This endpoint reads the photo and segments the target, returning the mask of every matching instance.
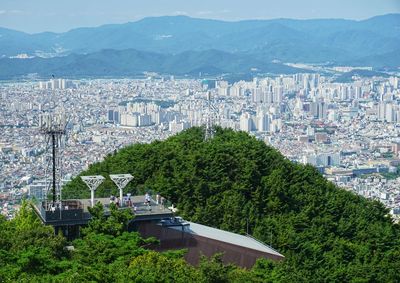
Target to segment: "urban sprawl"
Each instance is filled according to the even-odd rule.
[[[365,78],[354,77],[351,83],[335,83],[339,69],[334,73],[319,73],[287,75],[255,78],[251,81],[241,81],[231,84],[223,80],[176,79],[154,75],[144,79],[115,79],[69,80],[56,78],[40,82],[5,82],[0,85],[0,212],[8,217],[12,216],[21,199],[25,197],[43,198],[49,187],[50,177],[49,142],[39,129],[40,116],[46,113],[63,113],[66,118],[66,135],[62,147],[62,184],[66,182],[93,163],[101,161],[106,155],[132,143],[149,143],[155,140],[162,140],[192,126],[202,126],[210,119],[213,124],[248,132],[268,144],[276,148],[289,159],[295,162],[313,165],[330,180],[342,188],[372,199],[377,199],[390,209],[391,214],[398,220],[400,216],[400,81],[398,76]]]

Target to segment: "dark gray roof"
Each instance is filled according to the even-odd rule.
[[[195,235],[198,235],[207,238],[247,248],[274,255],[284,257],[284,256],[272,248],[255,239],[251,237],[238,234],[222,230],[199,224],[192,222],[186,222],[191,225],[185,227],[185,232]],[[182,227],[169,227],[181,231]]]

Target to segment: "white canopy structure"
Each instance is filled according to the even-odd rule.
[[[81,176],[82,181],[88,186],[91,191],[91,205],[93,208],[94,204],[94,193],[95,191],[98,187],[105,179],[103,176],[99,175],[94,175],[96,176]]]
[[[123,194],[123,190],[126,186],[133,178],[134,177],[130,174],[110,174],[110,177],[112,181],[116,184],[120,192],[120,206],[122,207]]]

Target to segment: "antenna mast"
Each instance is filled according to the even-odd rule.
[[[62,143],[62,138],[66,133],[66,121],[64,113],[53,113],[49,114],[44,114],[40,115],[39,120],[39,124],[40,132],[50,139],[51,144],[52,180],[52,202],[53,206],[60,201],[61,190],[60,187],[61,178],[60,157],[58,153]]]
[[[214,123],[214,116],[211,98],[211,91],[208,91],[207,94],[207,106],[206,121],[204,139],[206,141],[212,139],[214,136],[214,127],[213,129]]]

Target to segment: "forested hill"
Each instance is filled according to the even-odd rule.
[[[185,219],[236,232],[245,233],[248,220],[250,232],[254,237],[271,245],[287,257],[283,262],[265,266],[264,278],[278,282],[400,282],[400,226],[393,223],[387,211],[380,202],[367,200],[337,187],[323,178],[313,167],[293,163],[284,158],[279,152],[243,132],[217,129],[215,137],[207,142],[203,142],[203,132],[201,128],[192,128],[162,142],[158,141],[151,144],[138,144],[127,147],[112,155],[107,156],[104,161],[90,166],[82,175],[101,174],[108,178],[110,173],[131,173],[135,177],[128,187],[125,193],[149,190],[160,193],[177,205],[181,214]],[[89,197],[89,191],[78,177],[63,189],[63,197]],[[109,179],[96,191],[97,196],[116,194],[116,189]]]

